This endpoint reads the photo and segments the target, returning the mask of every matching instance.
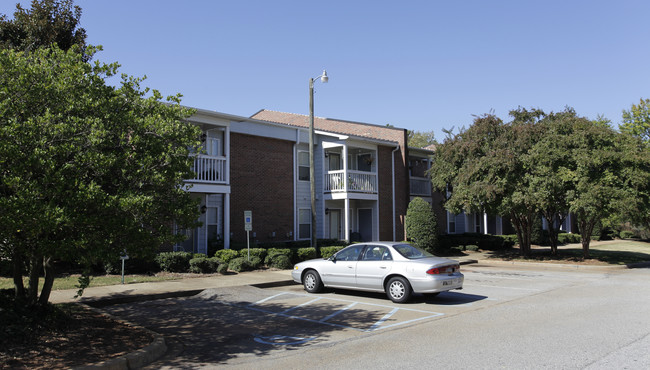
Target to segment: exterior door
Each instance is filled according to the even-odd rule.
[[[341,228],[341,210],[329,210],[329,238],[339,240],[341,233],[340,234]]]
[[[361,235],[361,241],[373,241],[373,234],[372,209],[359,209],[358,212],[359,234]]]

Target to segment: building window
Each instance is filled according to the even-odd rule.
[[[301,181],[310,181],[310,177],[309,156],[309,152],[305,151],[298,151],[298,179]]]
[[[311,235],[311,209],[299,209],[299,239],[310,239]]]

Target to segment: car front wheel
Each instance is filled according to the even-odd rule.
[[[409,300],[411,293],[411,288],[409,282],[405,278],[401,277],[392,277],[388,282],[386,288],[386,292],[389,298],[392,301],[396,303],[403,303]]]
[[[322,283],[319,275],[315,270],[310,270],[305,273],[303,280],[304,289],[310,293],[319,293],[322,289]]]

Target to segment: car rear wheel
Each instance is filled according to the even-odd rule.
[[[403,303],[409,300],[411,293],[411,288],[409,282],[405,278],[401,277],[392,277],[388,282],[386,286],[386,292],[389,298],[392,301],[396,303]]]
[[[305,274],[303,278],[303,282],[304,288],[307,292],[312,293],[317,293],[321,291],[323,286],[319,275],[316,271],[312,270],[308,270]]]

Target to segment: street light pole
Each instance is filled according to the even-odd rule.
[[[315,248],[317,257],[320,257],[320,249],[317,245],[316,230],[317,230],[316,219],[316,202],[315,179],[314,154],[314,106],[313,108],[314,100],[314,81],[319,78],[324,83],[328,83],[328,77],[325,69],[321,75],[314,78],[310,78],[309,83],[309,92],[310,96],[309,105],[309,157],[310,179],[311,212],[311,247]]]

